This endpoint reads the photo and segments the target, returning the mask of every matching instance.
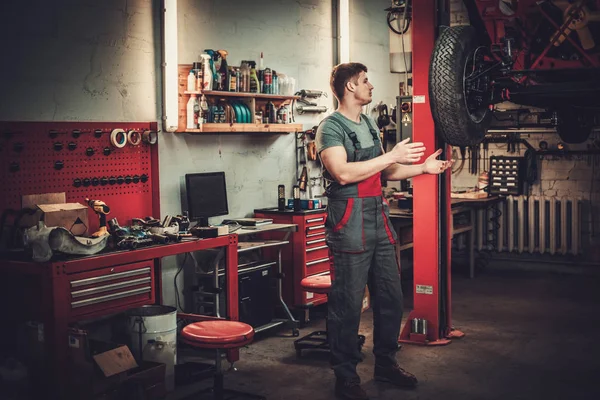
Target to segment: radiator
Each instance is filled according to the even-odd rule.
[[[576,255],[581,253],[581,232],[582,228],[581,213],[581,199],[566,197],[524,196],[508,196],[505,202],[501,202],[492,208],[485,210],[478,210],[476,227],[477,231],[476,248],[480,250],[493,250],[501,252],[506,252],[550,254],[569,254]]]

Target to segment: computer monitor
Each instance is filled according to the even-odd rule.
[[[188,210],[190,220],[198,221],[198,226],[209,226],[207,218],[229,214],[228,205],[225,176],[225,172],[210,172],[206,173],[201,173],[185,174]]]

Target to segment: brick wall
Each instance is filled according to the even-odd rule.
[[[541,195],[548,196],[580,198],[582,202],[582,220],[583,232],[582,241],[584,248],[584,257],[592,261],[600,261],[600,200],[600,155],[595,157],[579,156],[568,156],[564,157],[552,156],[546,156],[538,162],[538,180],[529,190],[526,194],[537,196]],[[478,175],[469,173],[467,159],[463,170],[452,175],[452,190],[463,190],[477,186]],[[555,148],[560,139],[556,133],[547,133],[543,134],[536,134],[522,135],[535,149],[539,149],[539,144],[542,140],[547,142],[550,148]],[[490,144],[485,162],[486,168],[489,169],[489,157],[496,155],[515,156],[523,156],[527,148],[522,144],[518,153],[508,153],[505,144]],[[588,142],[578,145],[568,145],[570,150],[586,150]],[[592,134],[591,140],[600,139],[600,131]]]

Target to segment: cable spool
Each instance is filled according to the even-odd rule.
[[[153,145],[157,143],[158,136],[156,131],[147,130],[143,132],[142,136],[142,140],[143,142],[148,144]]]
[[[126,145],[127,141],[127,135],[123,129],[114,129],[111,133],[110,137],[110,141],[113,146],[117,148],[122,148]]]
[[[142,136],[139,131],[134,130],[130,130],[127,134],[127,140],[131,145],[136,146],[140,144],[142,140]]]

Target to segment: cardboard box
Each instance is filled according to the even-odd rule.
[[[89,338],[87,331],[70,328],[69,333],[69,346],[67,356],[67,374],[69,378],[69,399],[112,400],[127,398],[126,394],[131,391],[131,387],[136,387],[144,393],[146,400],[163,399],[167,392],[165,382],[166,366],[162,363],[143,361],[138,365],[127,346],[114,343],[101,341]]]
[[[43,213],[42,219],[45,223],[47,227],[64,227],[76,236],[85,236],[88,232],[88,208],[80,203],[63,203],[61,204],[38,204],[37,206]]]

